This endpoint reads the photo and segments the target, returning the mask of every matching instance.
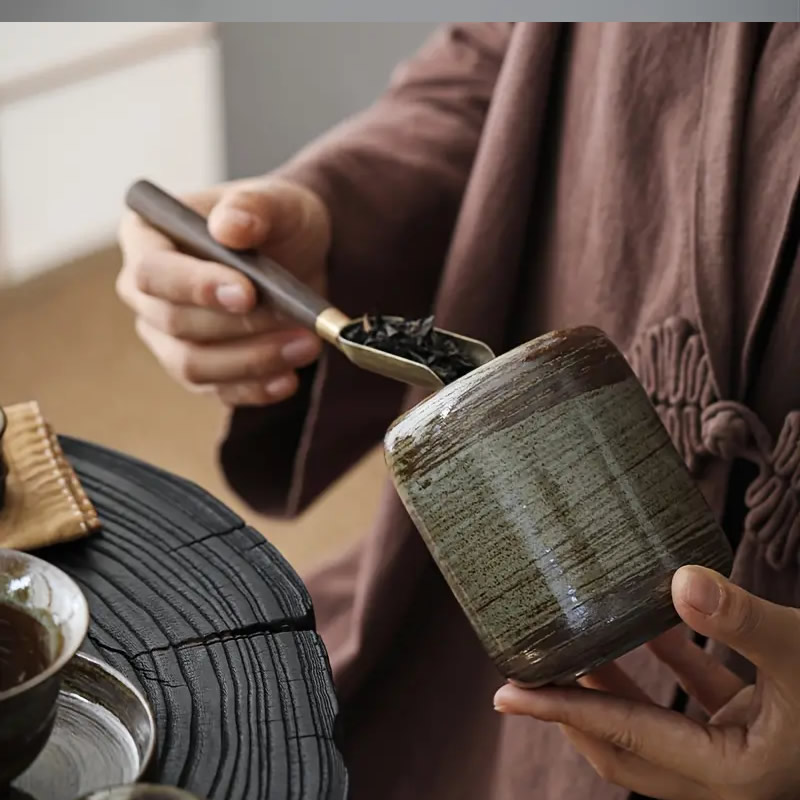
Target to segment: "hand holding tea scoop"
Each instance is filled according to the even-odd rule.
[[[658,658],[671,668],[680,684],[711,716],[706,725],[655,704],[618,666],[611,664],[580,680],[584,688],[552,688],[525,690],[507,684],[494,696],[497,711],[528,716],[560,724],[577,749],[606,780],[659,800],[775,800],[800,796],[800,745],[797,734],[800,717],[800,610],[776,605],[746,592],[710,570],[690,566],[677,571],[671,588],[677,612],[691,629],[740,653],[759,669],[755,685],[748,685],[675,628],[650,645]]]
[[[135,213],[124,214],[119,236],[123,262],[116,283],[117,295],[135,313],[137,334],[169,375],[189,391],[213,395],[229,406],[261,406],[284,402],[300,388],[298,371],[312,364],[320,354],[322,343],[314,331],[280,317],[273,308],[259,302],[255,285],[237,269],[180,250],[177,243]],[[331,240],[330,214],[321,198],[299,184],[268,176],[262,178],[224,183],[192,194],[184,200],[205,222],[208,234],[223,247],[267,251],[304,284],[323,294],[326,283],[326,263]]]
[[[209,234],[207,221],[198,213],[147,181],[138,181],[128,191],[126,201],[129,207],[154,228],[186,250],[200,257],[226,265],[249,278],[272,307],[284,317],[314,332],[345,355],[356,366],[398,381],[435,390],[468,371],[493,359],[495,355],[485,343],[433,327],[433,320],[406,320],[397,317],[377,316],[353,320],[332,305],[309,286],[261,252],[236,250],[223,246]]]

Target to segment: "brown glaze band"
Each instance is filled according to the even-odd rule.
[[[475,439],[512,426],[530,414],[547,410],[575,396],[575,392],[586,393],[635,377],[626,360],[599,329],[582,327],[568,333],[560,332],[551,333],[521,347],[513,369],[507,369],[502,358],[494,360],[437,393],[437,402],[447,409],[452,425],[473,433],[456,439],[440,439],[436,448],[430,449],[423,457],[418,451],[406,461],[402,444],[393,437],[391,443],[393,463],[399,480],[404,479],[406,470],[424,471],[450,458],[454,453],[453,448],[469,447]],[[435,435],[437,420],[433,419],[431,435]],[[461,381],[469,382],[468,392]]]

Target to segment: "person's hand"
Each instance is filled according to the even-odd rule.
[[[228,405],[265,405],[289,398],[298,387],[296,370],[315,361],[322,344],[313,333],[281,320],[267,307],[256,307],[256,292],[249,280],[231,268],[180,253],[171,241],[144,223],[136,214],[128,213],[122,222],[119,236],[124,262],[117,281],[117,294],[136,314],[136,331],[169,374],[191,390],[215,392]],[[225,184],[181,199],[207,218],[210,232],[218,241],[234,249],[259,247],[315,289],[324,293],[326,259],[330,243],[330,222],[327,209],[317,195],[298,185],[272,177]]]
[[[652,649],[673,671],[688,694],[698,700],[711,715],[709,724],[700,724],[676,712],[656,705],[613,663],[580,681],[584,687],[525,690],[507,684],[495,694],[495,706],[501,712],[524,715],[560,724],[571,741],[604,779],[657,800],[793,800],[800,797],[800,611],[760,600],[711,571],[698,567],[684,567],[677,572],[672,583],[673,603],[682,618],[694,631],[730,646],[759,668],[756,685],[747,685],[675,628],[651,644]]]

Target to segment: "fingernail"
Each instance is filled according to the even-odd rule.
[[[248,302],[248,298],[246,292],[240,285],[234,284],[225,284],[217,287],[215,294],[218,302],[226,309],[233,312],[239,312],[247,310]]]
[[[287,375],[282,375],[267,382],[264,387],[266,392],[273,397],[282,397],[290,393],[294,387],[294,381],[292,377]]]
[[[506,713],[509,709],[505,697],[506,691],[504,686],[496,692],[493,699],[494,710],[501,713]]]
[[[687,604],[700,613],[710,616],[718,609],[721,599],[721,587],[711,574],[704,569],[688,567],[680,569],[676,576],[678,583],[678,593]]]
[[[303,366],[311,362],[317,355],[319,346],[317,341],[309,337],[301,337],[288,342],[281,348],[281,355],[286,362],[297,366]]]
[[[220,215],[223,222],[230,225],[253,232],[259,229],[262,224],[261,220],[253,214],[237,208],[225,208]]]

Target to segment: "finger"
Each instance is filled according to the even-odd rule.
[[[263,192],[240,189],[231,189],[225,193],[209,214],[208,221],[209,232],[219,241],[226,246],[237,249],[257,247],[263,244],[269,234],[273,201],[271,197]]]
[[[618,785],[638,794],[657,800],[709,800],[712,796],[699,784],[673,772],[656,766],[633,754],[592,737],[572,728],[562,726],[562,730],[573,745],[587,760],[598,775],[607,782]]]
[[[180,306],[136,291],[130,303],[137,316],[156,329],[175,338],[196,342],[206,342],[230,340],[261,333],[288,329],[272,312],[265,308],[258,308],[246,314],[232,314],[225,312],[191,306]]]
[[[680,616],[695,631],[730,647],[741,654],[779,684],[797,694],[797,672],[800,665],[800,614],[797,610],[777,605],[758,598],[733,584],[714,571],[697,566],[679,568],[674,577],[672,584],[673,601]]]
[[[225,246],[238,249],[257,247],[265,243],[268,237],[273,244],[278,244],[298,231],[303,222],[303,204],[298,198],[297,190],[291,191],[281,181],[270,181],[256,187],[232,187],[226,190],[209,214],[208,225],[210,233]]]
[[[764,679],[758,678],[759,683],[748,685],[717,712],[711,716],[709,723],[716,726],[735,725],[740,725],[743,720],[752,720],[759,716],[759,712],[763,705],[763,691]]]
[[[122,253],[125,261],[136,260],[144,253],[162,250],[173,251],[177,249],[173,242],[167,237],[145,223],[143,219],[130,210],[124,214],[120,223],[118,235]]]
[[[153,228],[138,215],[132,211],[126,211],[121,218],[118,233],[121,249],[125,260],[136,259],[144,253],[162,250],[177,250],[176,245],[170,239]],[[182,202],[202,215],[206,217],[218,200],[222,193],[222,187],[187,195],[181,198]]]
[[[296,374],[287,372],[268,379],[263,382],[257,382],[230,384],[222,384],[216,387],[216,393],[221,402],[231,407],[244,406],[263,406],[284,401],[293,395],[297,390],[299,382]]]
[[[700,703],[709,714],[714,714],[748,685],[711,655],[688,638],[683,630],[676,628],[652,641],[649,646],[658,658],[672,670],[679,683],[686,693]]]
[[[125,261],[136,260],[145,254],[157,251],[178,251],[177,247],[172,240],[149,225],[146,221],[133,211],[126,211],[121,219],[118,231],[118,237],[123,256]],[[183,203],[206,218],[222,195],[224,187],[215,187],[201,192],[185,195],[180,198]]]
[[[197,385],[246,382],[261,382],[312,363],[318,355],[320,348],[320,341],[308,331],[291,331],[260,334],[240,340],[210,344],[189,343],[169,336],[154,328],[141,319],[137,319],[136,328],[139,335],[171,375],[185,384]]]
[[[744,749],[744,733],[738,729],[720,729],[703,726],[673,711],[651,704],[581,688],[525,690],[507,684],[495,694],[495,705],[501,712],[528,715],[540,720],[561,723],[634,754],[655,765],[695,780],[714,777],[715,762],[721,762],[724,754],[726,760],[739,749]]]
[[[232,313],[245,313],[253,308],[257,300],[254,286],[246,277],[235,270],[217,263],[202,260],[180,253],[163,249],[146,252],[139,259],[126,263],[124,270],[130,274],[135,289],[145,294],[179,305],[187,305],[225,310]]]
[[[596,670],[580,678],[579,683],[586,688],[606,692],[626,698],[643,702],[652,702],[650,697],[614,662],[603,665]]]

